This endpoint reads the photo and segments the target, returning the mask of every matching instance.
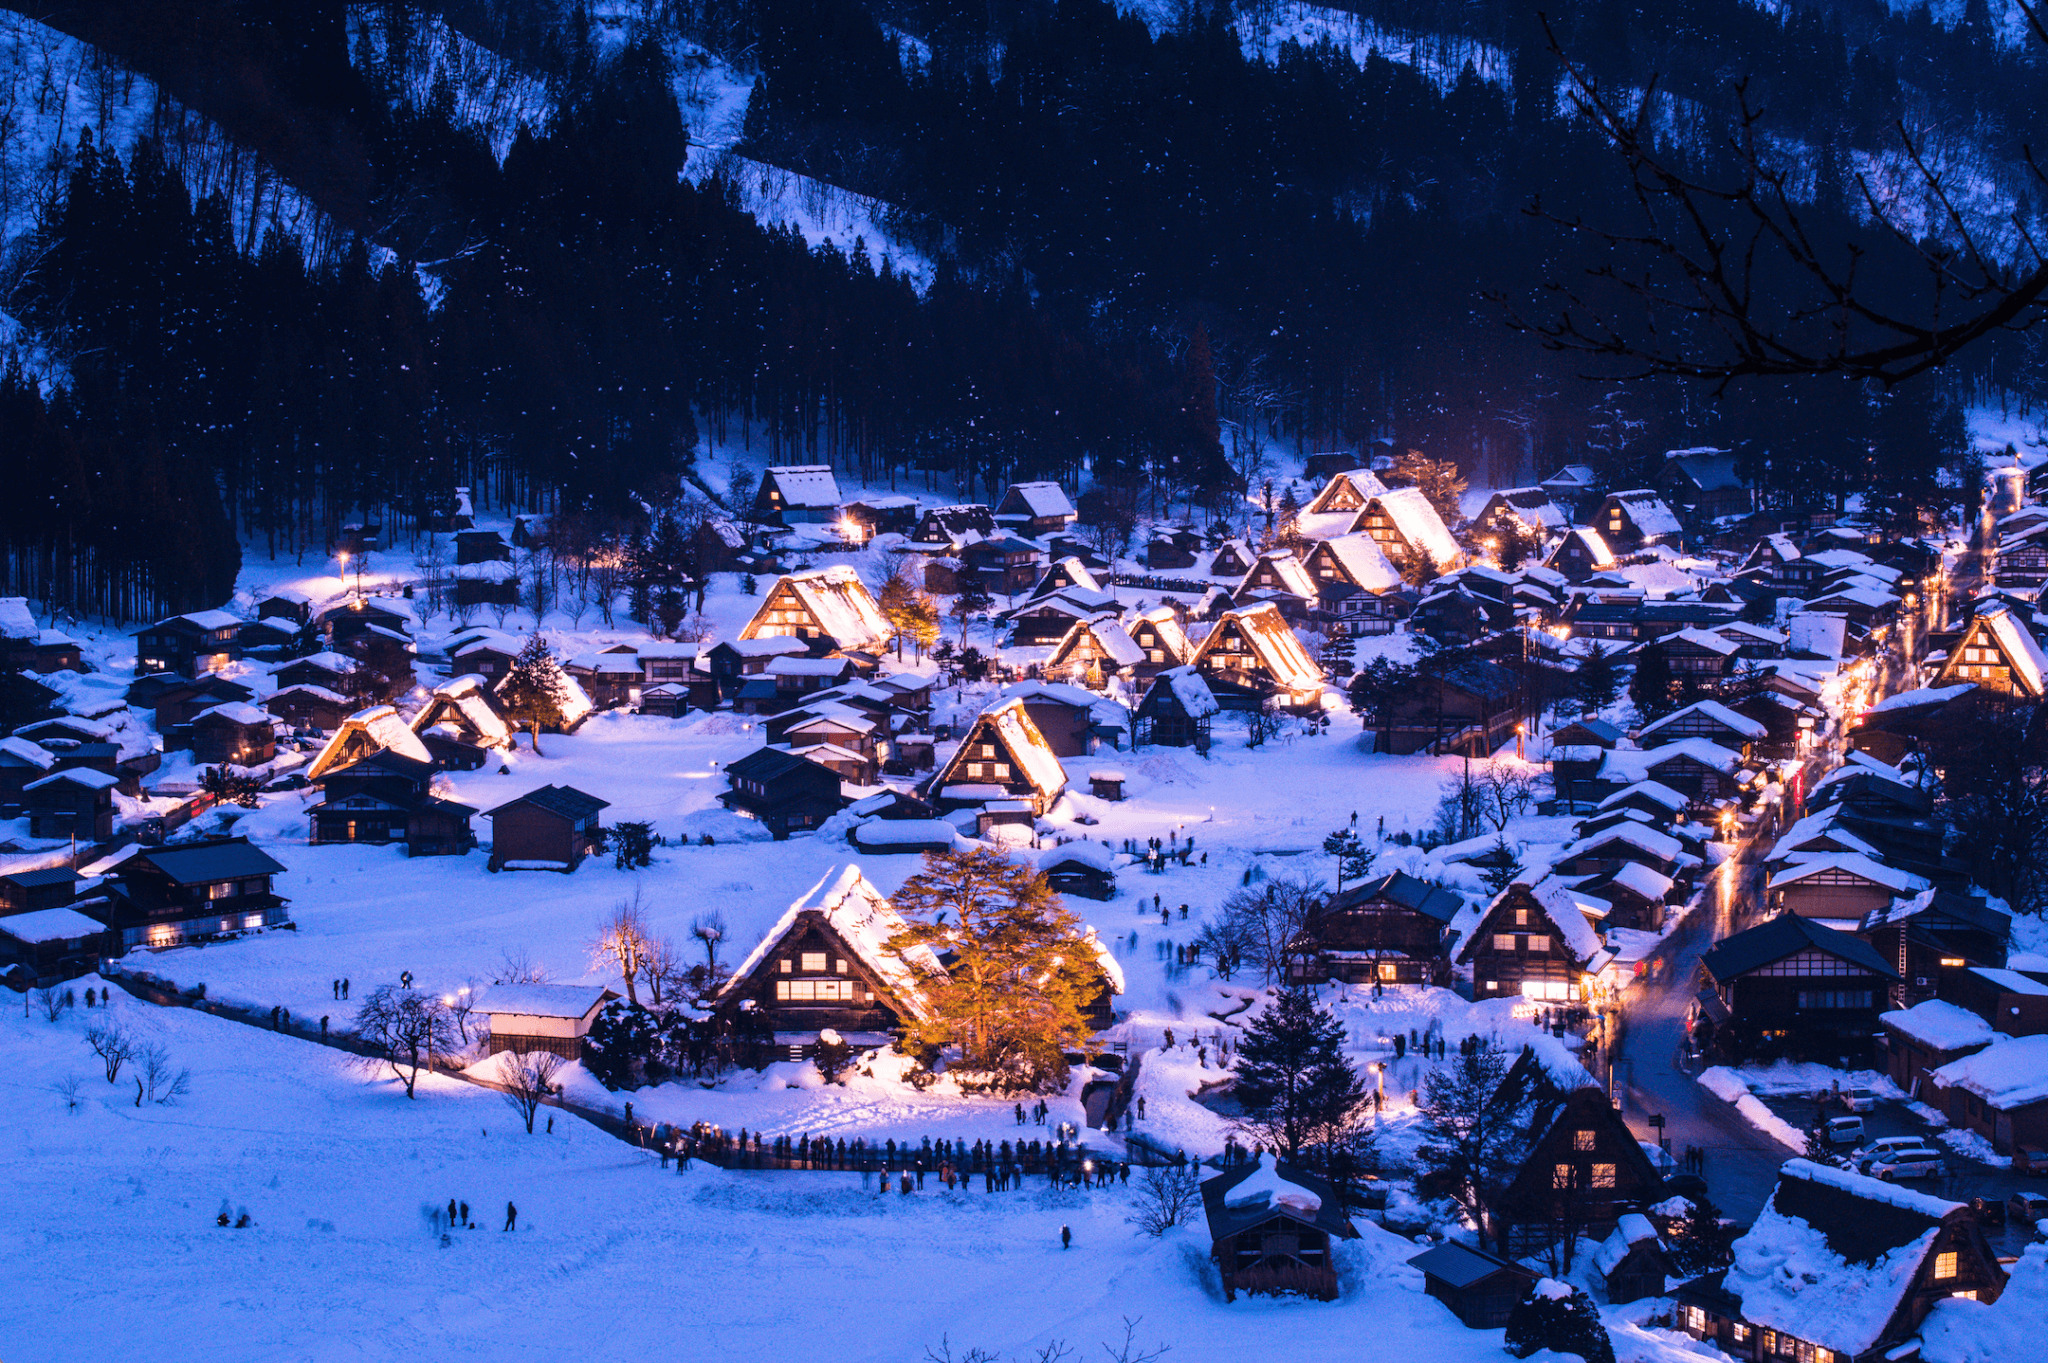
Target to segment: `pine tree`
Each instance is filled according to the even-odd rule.
[[[1630,682],[1629,693],[1639,715],[1645,720],[1653,720],[1669,713],[1672,708],[1673,675],[1666,650],[1661,643],[1651,642],[1637,651],[1634,672]]]
[[[1570,694],[1580,713],[1594,716],[1612,705],[1619,691],[1620,683],[1612,652],[1595,642],[1572,674]]]
[[[543,728],[559,728],[566,723],[570,695],[567,679],[544,636],[536,631],[525,644],[496,689],[497,698],[508,719],[528,729],[532,751],[539,757],[538,737]]]
[[[1289,988],[1248,1025],[1239,1048],[1234,1093],[1247,1115],[1247,1123],[1263,1140],[1294,1160],[1306,1147],[1344,1144],[1366,1099],[1366,1087],[1343,1052],[1344,1028],[1305,988]]]
[[[927,854],[923,868],[908,880],[891,900],[909,924],[889,945],[900,954],[920,945],[953,957],[943,980],[927,981],[931,1013],[910,1023],[909,1039],[922,1049],[958,1045],[964,1069],[985,1076],[981,1082],[998,1091],[1054,1091],[1064,1086],[1068,1071],[1064,1055],[1092,1033],[1084,1011],[1104,983],[1094,944],[1038,871],[990,848]]]

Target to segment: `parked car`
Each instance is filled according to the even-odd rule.
[[[1868,1174],[1872,1163],[1879,1158],[1900,1150],[1920,1148],[1925,1145],[1925,1138],[1920,1136],[1889,1136],[1877,1138],[1854,1152],[1851,1157],[1859,1171]]]
[[[1901,1179],[1938,1178],[1946,1176],[1947,1168],[1944,1157],[1937,1151],[1922,1147],[1897,1150],[1872,1161],[1869,1168],[1870,1175],[1885,1181],[1895,1181]]]
[[[1866,1135],[1861,1116],[1846,1116],[1827,1119],[1824,1126],[1824,1134],[1828,1144],[1836,1148],[1855,1147],[1861,1143]]]
[[[1851,1113],[1861,1113],[1873,1111],[1877,1105],[1878,1096],[1873,1090],[1866,1088],[1850,1088],[1840,1092],[1839,1097],[1844,1108]]]
[[[2011,1220],[2031,1225],[2048,1219],[2048,1198],[2036,1193],[2013,1193],[2005,1202],[2005,1216]]]
[[[2048,1196],[2024,1192],[2014,1192],[2007,1201],[2007,1211],[2009,1219],[2021,1221],[2031,1225],[2048,1217]]]
[[[1973,1196],[1969,1204],[1975,1217],[1981,1225],[2000,1230],[2006,1225],[2009,1209],[2007,1203],[1999,1200]]]
[[[2012,1168],[2015,1173],[2038,1176],[2048,1176],[2048,1152],[2036,1147],[2015,1145],[2012,1158]]]

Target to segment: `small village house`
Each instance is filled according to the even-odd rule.
[[[878,604],[855,570],[842,564],[784,575],[770,589],[765,600],[741,632],[740,639],[787,637],[824,641],[824,646],[833,650],[881,653],[895,634],[893,629],[882,615]]]
[[[272,716],[292,729],[330,732],[340,726],[348,714],[357,709],[358,701],[322,686],[302,684],[275,691],[263,699],[262,706]]]
[[[1264,1155],[1203,1181],[1201,1189],[1213,1260],[1220,1271],[1227,1302],[1240,1292],[1278,1295],[1297,1294],[1325,1301],[1335,1300],[1338,1292],[1337,1274],[1332,1255],[1332,1240],[1357,1238],[1358,1232],[1343,1214],[1341,1199],[1334,1186],[1317,1176]]]
[[[1089,756],[1105,748],[1120,749],[1128,743],[1132,726],[1131,713],[1117,701],[1075,685],[1053,682],[1020,682],[1004,689],[1003,698],[1022,700],[1026,712],[1053,753],[1060,758]]]
[[[730,763],[726,769],[730,788],[718,797],[726,807],[759,820],[777,840],[815,829],[847,804],[842,793],[842,774],[825,764],[781,748],[762,747]]]
[[[124,954],[115,933],[103,923],[69,906],[46,908],[0,917],[0,981],[21,991],[58,985],[99,970],[100,960]]]
[[[1584,1234],[1600,1239],[1617,1227],[1621,1217],[1657,1201],[1663,1178],[1598,1082],[1581,1072],[1575,1085],[1554,1097],[1555,1081],[1540,1085],[1533,1129],[1538,1132],[1508,1188],[1495,1200],[1492,1237],[1495,1250],[1516,1257],[1538,1251],[1563,1238]]]
[[[570,1061],[579,1061],[591,1026],[605,1003],[618,997],[617,993],[597,985],[507,984],[490,986],[472,1006],[488,1023],[488,1054],[548,1052]]]
[[[1028,482],[1011,484],[994,509],[993,518],[996,523],[1026,537],[1039,537],[1063,531],[1077,520],[1077,512],[1064,491],[1057,482]]]
[[[2001,1295],[2007,1276],[1970,1207],[1800,1158],[1784,1163],[1769,1201],[1750,1229],[1735,1244],[1732,1266],[1677,1286],[1674,1326],[1736,1358],[1761,1362],[1810,1359],[1818,1363],[1877,1363],[1913,1336],[1935,1302],[1959,1295],[1990,1303]]]
[[[1443,1303],[1468,1329],[1489,1330],[1504,1328],[1515,1306],[1527,1297],[1540,1277],[1534,1270],[1456,1240],[1447,1240],[1407,1260],[1408,1264],[1424,1273],[1425,1293]]]
[[[1078,839],[1047,850],[1039,854],[1037,861],[1038,868],[1052,888],[1063,895],[1073,895],[1106,902],[1114,896],[1116,887],[1115,858],[1110,848],[1101,843]]]
[[[1044,551],[1034,542],[1009,531],[999,531],[993,535],[967,543],[957,552],[963,571],[972,574],[990,594],[1007,597],[1028,593],[1041,575]]]
[[[432,763],[432,755],[416,733],[400,716],[395,707],[387,704],[369,707],[348,716],[335,731],[305,773],[309,781],[318,782],[328,771],[354,763],[371,754],[387,749],[418,762]]]
[[[1618,1217],[1616,1227],[1595,1250],[1592,1266],[1604,1285],[1609,1304],[1620,1305],[1645,1298],[1662,1297],[1673,1274],[1672,1258],[1652,1222],[1640,1213],[1626,1213]]]
[[[1498,491],[1491,496],[1472,522],[1471,533],[1482,540],[1502,536],[1512,530],[1540,545],[1569,528],[1569,519],[1566,512],[1552,501],[1549,494],[1538,485]]]
[[[1883,1056],[1887,1077],[1911,1098],[1920,1099],[1924,1088],[1930,1093],[1929,1076],[1950,1063],[1984,1049],[1998,1036],[1989,1022],[1969,1010],[1939,999],[1930,999],[1907,1009],[1890,1011],[1879,1016],[1884,1035]]]
[[[1250,570],[1257,557],[1256,552],[1252,550],[1241,540],[1226,540],[1212,556],[1209,571],[1211,577],[1237,580]]]
[[[1051,657],[1041,670],[1047,675],[1098,689],[1104,686],[1109,678],[1121,675],[1144,675],[1148,654],[1117,619],[1103,616],[1094,619],[1075,622],[1055,646]]]
[[[1379,544],[1389,560],[1397,566],[1418,565],[1428,560],[1440,572],[1456,566],[1462,559],[1457,544],[1436,509],[1418,487],[1391,490],[1372,497],[1358,515],[1350,529],[1367,533]]]
[[[450,641],[451,667],[456,675],[477,675],[493,686],[502,680],[517,659],[522,646],[518,638],[493,630],[476,630],[459,635]]]
[[[1192,661],[1223,708],[1256,709],[1269,700],[1296,709],[1312,705],[1321,697],[1324,675],[1276,607],[1269,603],[1240,610],[1226,610],[1202,641]]]
[[[469,820],[477,813],[475,807],[438,797],[431,790],[435,767],[386,750],[368,755],[352,765],[327,772],[323,781],[324,799],[309,810],[310,840],[315,845],[348,843],[404,845],[409,856],[466,854],[476,842]]]
[[[30,836],[38,838],[75,838],[84,842],[104,842],[113,836],[115,816],[114,792],[119,780],[112,775],[87,768],[71,768],[32,780],[22,786],[22,798],[30,820]]]
[[[1953,964],[1959,957],[1942,962],[1938,978],[1939,998],[1975,1013],[2005,1035],[2028,1036],[2048,1033],[2048,971],[2023,972],[2018,970]]]
[[[1192,665],[1181,665],[1158,673],[1149,685],[1134,716],[1134,746],[1151,745],[1195,748],[1199,753],[1208,751],[1211,720],[1221,707],[1207,681]]]
[[[1704,448],[1669,451],[1655,481],[1657,490],[1669,506],[1679,508],[1705,521],[1745,515],[1753,509],[1754,497],[1740,473],[1738,459],[1733,451]]]
[[[574,788],[548,784],[484,813],[493,827],[490,869],[547,869],[573,872],[586,856],[597,850],[603,837],[598,815],[609,803]]]
[[[231,702],[212,707],[193,717],[191,723],[193,760],[202,765],[230,764],[245,767],[258,766],[272,761],[277,753],[272,715],[247,702]]]
[[[1354,468],[1332,474],[1303,509],[1303,515],[1318,516],[1330,513],[1355,513],[1363,509],[1371,498],[1384,494],[1388,489],[1378,475],[1368,468]]]
[[[1783,914],[1720,940],[1701,959],[1708,983],[1695,1004],[1694,1039],[1734,1059],[1790,1057],[1849,1062],[1849,1069],[1872,1065],[1872,1040],[1898,974],[1861,938],[1792,913]]]
[[[2010,609],[2002,605],[1975,615],[1929,685],[1939,688],[1969,681],[1992,694],[2040,702],[2048,693],[2048,659],[2030,631]]]
[[[908,924],[855,865],[832,869],[782,914],[721,988],[712,1006],[729,1017],[744,1010],[758,1014],[762,1031],[772,1038],[774,1050],[751,1059],[756,1065],[771,1059],[800,1058],[815,1047],[820,1032],[830,1027],[855,1047],[890,1044],[907,1023],[931,1016],[928,986],[945,978],[945,970],[929,946],[894,946]]]
[[[1618,558],[1596,529],[1589,527],[1574,527],[1567,530],[1563,537],[1544,560],[1544,566],[1574,584],[1583,583],[1596,574],[1605,572],[1617,566]]]
[[[1335,892],[1310,917],[1287,948],[1287,977],[1290,982],[1316,984],[1339,980],[1347,984],[1442,985],[1450,976],[1450,924],[1465,907],[1461,895],[1403,872],[1393,872]]]
[[[981,504],[959,504],[925,509],[910,537],[909,546],[922,552],[954,556],[966,543],[998,533],[991,508]]]
[[[758,523],[777,527],[830,523],[838,518],[840,498],[833,471],[829,465],[772,466],[763,473],[751,511],[752,519]]]
[[[1682,526],[1677,517],[1653,489],[1635,489],[1610,493],[1592,519],[1592,525],[1610,549],[1619,554],[1632,554],[1648,546],[1660,544],[1678,549],[1683,537]]]
[[[283,926],[291,921],[285,901],[273,891],[273,878],[287,869],[243,837],[224,837],[157,848],[137,848],[106,871],[104,911],[108,926],[119,934],[121,948],[175,946],[197,940]]]
[[[1767,886],[1770,907],[1776,912],[1791,913],[1801,917],[1859,924],[1872,912],[1888,908],[1894,899],[1914,896],[1929,888],[1925,878],[1894,868],[1865,855],[1852,853],[1804,854],[1771,877]]]
[[[1022,698],[1013,698],[997,703],[974,720],[951,760],[925,786],[941,808],[957,808],[994,801],[1023,801],[1032,815],[1043,815],[1066,789],[1067,776],[1055,752],[1030,716]]]
[[[2011,933],[2010,915],[1990,907],[1986,901],[1937,887],[1868,911],[1855,931],[1901,974],[1901,983],[1894,993],[1894,1003],[1903,1008],[1935,996],[1949,975],[1977,968],[2001,969],[2006,964]]]
[[[1459,753],[1486,758],[1511,738],[1521,715],[1519,687],[1513,674],[1498,664],[1474,659],[1444,670],[1422,673],[1374,733],[1375,750],[1403,755],[1426,751],[1435,755]]]
[[[1457,962],[1472,967],[1475,999],[1516,996],[1540,1001],[1561,1002],[1585,998],[1587,977],[1604,964],[1602,944],[1593,926],[1558,879],[1547,878],[1533,884],[1518,880],[1497,896],[1458,951]]]
[[[210,610],[169,617],[137,632],[136,676],[168,672],[192,678],[225,667],[233,660],[235,639],[243,620],[227,611]]]
[[[1977,1051],[1953,1060],[1930,1073],[1921,1100],[1945,1114],[1952,1128],[1974,1132],[1990,1142],[1998,1153],[2009,1156],[2018,1145],[2037,1150],[2048,1146],[2048,1034],[2022,1037],[1998,1037]]]

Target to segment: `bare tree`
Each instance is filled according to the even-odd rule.
[[[679,981],[687,968],[681,951],[670,938],[664,936],[651,939],[647,944],[641,967],[650,989],[650,1001],[656,1008],[664,1004],[666,995],[672,996],[671,986]]]
[[[117,1082],[122,1066],[135,1054],[135,1044],[116,1022],[95,1022],[84,1032],[87,1043],[102,1062],[107,1082],[111,1084]]]
[[[533,1050],[522,1053],[507,1050],[501,1054],[499,1073],[505,1099],[521,1115],[528,1135],[533,1133],[537,1110],[548,1097],[558,1092],[555,1079],[563,1063],[562,1057],[550,1051]]]
[[[714,909],[693,917],[690,926],[690,935],[697,940],[704,950],[707,972],[716,973],[718,965],[718,955],[728,928],[726,920],[721,911]]]
[[[534,963],[526,951],[508,948],[502,953],[500,965],[494,973],[493,983],[502,985],[521,984],[544,984],[550,982],[550,974],[544,967]]]
[[[475,1011],[479,1000],[474,979],[468,979],[463,985],[446,996],[443,1001],[447,1008],[461,1046],[466,1048],[473,1041],[469,1029],[470,1019]],[[483,1037],[483,1024],[479,1021],[477,1039]]]
[[[80,1097],[83,1081],[81,1075],[69,1074],[52,1084],[52,1089],[64,1103],[67,1111],[75,1114],[80,1105]]]
[[[1664,375],[1726,384],[1737,377],[1835,375],[1892,385],[1935,367],[2000,330],[2022,330],[2041,320],[2048,297],[2048,261],[2026,215],[2027,196],[2002,222],[1964,206],[1959,193],[1978,171],[1946,167],[1903,121],[1894,125],[1909,186],[1882,183],[1873,170],[1849,176],[1844,210],[1864,213],[1877,229],[1868,242],[1845,240],[1812,201],[1813,158],[1768,130],[1745,80],[1734,84],[1732,122],[1718,143],[1698,158],[1709,170],[1683,169],[1656,132],[1668,97],[1654,77],[1636,93],[1606,87],[1564,53],[1552,33],[1549,45],[1563,62],[1570,101],[1616,148],[1629,174],[1634,222],[1600,226],[1535,205],[1531,211],[1596,246],[1599,260],[1578,281],[1550,280],[1543,305],[1552,315],[1534,322],[1511,310],[1511,323],[1538,336],[1547,347],[1611,361],[1629,377]],[[2037,5],[2017,0],[2036,43],[2048,49],[2048,34]],[[2037,194],[2048,178],[2028,151],[2023,164]],[[1915,198],[1927,207],[1923,222],[1908,207]]]
[[[359,1058],[362,1067],[374,1071],[388,1065],[393,1075],[402,1081],[408,1099],[414,1098],[419,1071],[454,1049],[455,1029],[448,1010],[438,997],[382,985],[365,999],[355,1019],[355,1032],[381,1053]]]
[[[1483,814],[1498,832],[1503,832],[1508,822],[1528,810],[1535,798],[1534,784],[1529,768],[1495,758],[1488,761],[1480,771],[1479,778],[1484,797]]]
[[[1285,877],[1235,891],[1223,903],[1219,917],[1223,927],[1217,938],[1243,963],[1259,970],[1265,984],[1283,978],[1287,949],[1326,894],[1322,882],[1306,878]]]
[[[1168,1230],[1192,1220],[1201,1207],[1200,1176],[1197,1166],[1192,1163],[1148,1167],[1140,1175],[1135,1195],[1133,1211],[1125,1220],[1156,1238]]]
[[[146,1101],[163,1105],[168,1105],[189,1091],[190,1068],[174,1068],[167,1051],[160,1043],[151,1042],[143,1045],[136,1052],[134,1069],[130,1074],[137,1090],[134,1106],[139,1108]]]
[[[73,1000],[71,990],[62,987],[46,986],[34,991],[33,997],[36,1006],[51,1023],[57,1022],[72,1005]]]
[[[589,949],[597,967],[615,969],[626,984],[630,1001],[638,1005],[636,980],[645,968],[651,940],[642,909],[640,892],[636,889],[633,900],[620,902],[602,924]]]

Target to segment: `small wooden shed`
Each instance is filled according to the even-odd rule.
[[[603,1004],[619,996],[611,990],[598,985],[492,985],[475,1009],[487,1017],[489,1028],[488,1054],[510,1051],[518,1055],[538,1051],[551,1052],[571,1061],[581,1059],[583,1042]]]
[[[489,869],[555,869],[572,872],[600,841],[599,813],[609,803],[571,787],[549,784],[485,813],[492,822],[493,840]]]
[[[1528,1295],[1540,1275],[1531,1270],[1480,1249],[1449,1240],[1407,1260],[1410,1266],[1422,1270],[1427,1294],[1443,1302],[1462,1323],[1472,1329],[1503,1329],[1514,1306]]]

